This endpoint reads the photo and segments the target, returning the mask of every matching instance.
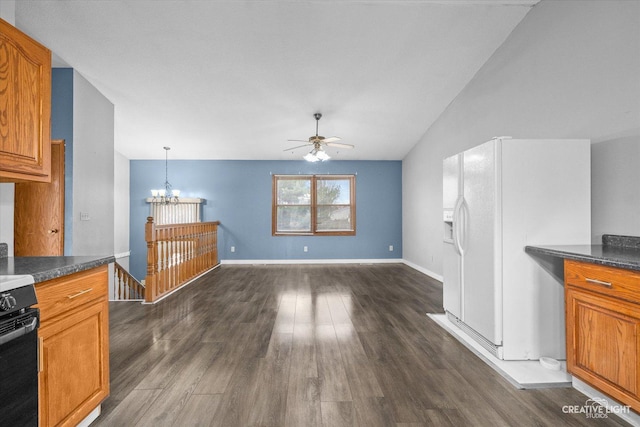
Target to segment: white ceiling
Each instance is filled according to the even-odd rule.
[[[315,133],[314,113],[321,112],[320,135],[341,137],[343,142],[356,145],[355,150],[327,150],[337,160],[398,160],[404,157],[538,0],[406,0],[337,1],[333,0],[173,1],[125,1],[21,0],[16,3],[16,26],[52,49],[57,62],[76,69],[115,105],[115,149],[131,159],[164,159],[163,146],[171,146],[169,159],[300,159],[306,150],[291,153],[282,150],[298,144],[287,139],[306,139]]]

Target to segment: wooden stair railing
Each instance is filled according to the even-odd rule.
[[[153,302],[187,283],[194,278],[218,265],[217,232],[219,221],[156,225],[152,216],[148,217],[145,227],[145,239],[147,243],[147,273],[145,281],[145,302]]]
[[[115,278],[115,291],[114,300],[145,300],[145,286],[133,276],[122,266],[118,262],[114,262],[115,268],[114,272]]]

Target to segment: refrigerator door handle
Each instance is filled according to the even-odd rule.
[[[464,201],[463,197],[459,196],[455,204],[453,212],[453,231],[452,229],[453,245],[455,250],[458,255],[463,256],[463,249],[460,243],[460,232],[461,212],[461,208]]]
[[[467,225],[468,217],[467,213],[468,209],[468,206],[465,199],[461,195],[461,202],[459,208],[459,212],[458,217],[459,219],[457,228],[458,232],[457,240],[461,255],[465,252],[466,241]]]

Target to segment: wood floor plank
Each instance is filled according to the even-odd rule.
[[[111,394],[104,402],[96,426],[186,426],[205,425],[231,427],[260,426],[311,427],[349,425],[367,427],[408,426],[594,426],[594,422],[580,414],[564,414],[562,408],[566,405],[584,406],[587,397],[573,389],[518,390],[425,315],[442,311],[442,284],[402,264],[344,265],[295,265],[223,265],[153,306],[134,303],[110,303],[110,354]],[[607,419],[598,419],[597,426],[627,425],[611,413]]]
[[[354,411],[352,402],[323,401],[321,402],[322,420],[322,425],[325,427],[352,427],[357,425],[356,423]]]
[[[385,397],[375,375],[372,364],[367,357],[353,325],[349,324],[340,324],[334,326],[345,370],[348,380],[351,393],[354,398],[359,397]]]
[[[316,328],[316,345],[318,369],[318,374],[321,386],[321,401],[351,401],[352,398],[348,380],[333,325],[318,325]]]
[[[286,293],[282,296],[275,321],[274,327],[274,331],[280,333],[293,333],[293,329],[295,322],[295,318],[297,299],[296,293],[292,292],[290,293]]]
[[[175,376],[173,381],[166,387],[162,389],[162,391],[150,406],[144,418],[138,421],[135,426],[170,426],[179,420],[179,415],[197,386],[207,368],[217,353],[218,347],[216,344],[202,343],[194,347],[194,352],[188,354],[189,358],[181,358],[178,362],[181,366],[180,372]]]
[[[330,311],[325,295],[318,288],[322,287],[317,285],[315,296],[315,308],[314,325],[333,325],[333,323]]]
[[[321,417],[320,394],[320,382],[318,376],[315,342],[315,325],[307,323],[296,323],[294,329],[291,356],[290,370],[288,379],[285,421],[285,426],[320,426],[322,422]]]
[[[239,359],[235,359],[223,356],[214,359],[204,373],[194,392],[198,394],[220,394],[225,392],[231,379],[234,374],[236,369],[240,363]]]
[[[140,421],[145,415],[151,405],[162,391],[161,389],[153,389],[151,390],[132,390],[115,408],[106,415],[99,417],[92,425],[96,427],[102,426],[109,427],[107,426],[124,425],[125,422],[128,425],[134,425]]]
[[[293,358],[292,368],[293,374],[301,378],[318,378],[318,372],[315,339],[315,325],[302,323],[294,326],[292,349],[292,360]]]
[[[350,313],[351,309],[351,301],[346,294],[343,301],[343,294],[333,293],[325,295],[331,316],[332,322],[334,325],[345,324],[352,324]],[[345,307],[346,304],[349,308]]]
[[[320,389],[320,383],[318,378],[300,376],[298,371],[297,375],[292,370],[289,379],[287,393],[287,400],[284,425],[293,427],[304,426],[322,426],[321,412]],[[292,359],[292,368],[295,363],[295,359]]]
[[[260,360],[257,375],[257,384],[252,399],[252,405],[249,412],[248,425],[270,426],[277,427],[285,425],[286,408],[288,392],[288,381],[291,358],[292,334],[280,334],[272,334],[272,338],[266,357]]]
[[[387,398],[377,397],[358,397],[354,399],[355,417],[357,426],[378,427],[394,426],[395,422],[392,409]]]
[[[191,394],[184,406],[177,416],[173,424],[174,427],[182,427],[186,426],[197,427],[207,427],[214,421],[215,415],[223,396],[219,394]]]
[[[256,358],[246,359],[237,367],[225,392],[222,396],[215,418],[211,425],[218,427],[241,426],[247,426],[249,417],[257,387],[258,376],[260,360]]]

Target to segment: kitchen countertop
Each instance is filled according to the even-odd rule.
[[[525,252],[532,254],[537,254],[546,255],[579,261],[604,265],[619,268],[640,271],[640,238],[627,236],[603,235],[603,244],[583,245],[563,245],[541,246],[525,246]]]
[[[33,276],[35,284],[41,282],[101,266],[115,261],[115,256],[54,256],[52,257],[16,257],[0,258],[0,275],[29,275]]]

